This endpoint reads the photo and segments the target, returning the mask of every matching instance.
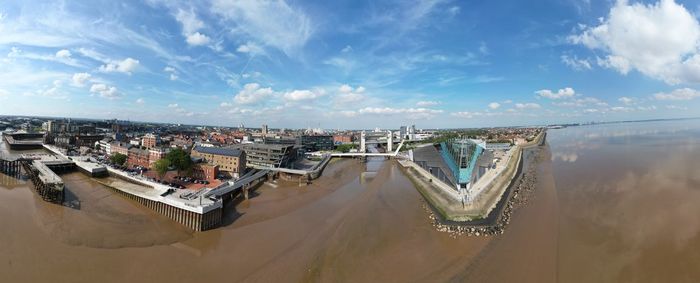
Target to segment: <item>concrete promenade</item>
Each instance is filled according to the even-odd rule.
[[[71,159],[87,173],[102,167],[112,176],[125,180],[125,182],[100,182],[118,193],[128,198],[136,201],[194,230],[199,231],[218,227],[221,222],[223,203],[221,199],[207,197],[203,196],[209,189],[203,189],[199,191],[189,190],[177,190],[165,185],[151,181],[141,176],[133,176],[123,171],[91,162],[86,157],[68,157],[57,147],[49,145],[43,145],[46,149],[62,157]]]

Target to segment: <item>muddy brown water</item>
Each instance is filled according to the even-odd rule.
[[[700,126],[698,120],[589,126],[550,131],[548,145],[541,150],[547,161],[537,164],[537,188],[529,204],[517,210],[504,235],[489,237],[452,237],[448,234],[435,231],[428,219],[421,197],[393,160],[372,159],[365,163],[354,160],[334,160],[311,186],[299,187],[294,183],[277,182],[262,185],[250,200],[233,203],[226,207],[225,226],[215,230],[195,234],[158,214],[110,192],[102,183],[110,179],[93,180],[79,173],[62,174],[72,196],[81,202],[80,210],[42,202],[23,180],[0,175],[0,282],[205,282],[209,280],[220,282],[657,282],[697,282],[700,278],[699,264],[700,182],[698,141]]]

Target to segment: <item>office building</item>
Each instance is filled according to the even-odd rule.
[[[304,150],[308,152],[312,152],[324,150],[334,150],[334,145],[333,136],[329,135],[303,135],[296,138],[298,139],[297,144],[304,148]]]
[[[201,158],[205,163],[217,166],[216,170],[222,173],[228,174],[232,177],[238,177],[245,172],[247,160],[247,153],[244,151],[239,149],[229,148],[209,147],[195,146],[191,153],[191,156],[197,158]],[[207,169],[203,167],[202,169]]]
[[[294,145],[270,144],[259,144],[253,143],[251,144],[240,144],[230,147],[242,150],[246,153],[246,158],[248,167],[267,168],[271,167],[276,168],[282,167],[287,168],[296,160],[297,150]]]

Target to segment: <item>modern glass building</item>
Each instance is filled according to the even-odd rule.
[[[465,139],[451,139],[440,144],[440,152],[443,159],[452,172],[457,183],[457,188],[458,190],[470,188],[472,183],[476,178],[478,172],[475,169],[480,156],[483,154],[486,146],[485,142],[481,140]]]

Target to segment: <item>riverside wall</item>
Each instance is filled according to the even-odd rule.
[[[546,131],[542,131],[533,141],[517,146],[504,171],[482,190],[485,192],[495,192],[477,197],[472,203],[466,204],[462,201],[461,196],[457,191],[436,178],[419,166],[412,162],[404,160],[400,161],[402,169],[413,183],[418,191],[423,195],[431,209],[438,216],[430,216],[437,222],[448,224],[439,227],[443,230],[458,231],[462,233],[471,233],[490,234],[501,233],[504,226],[509,222],[512,198],[524,186],[522,182],[532,183],[529,177],[524,181],[522,171],[524,160],[524,151],[534,147],[544,145],[546,140]],[[460,228],[454,228],[457,226],[465,226]]]

